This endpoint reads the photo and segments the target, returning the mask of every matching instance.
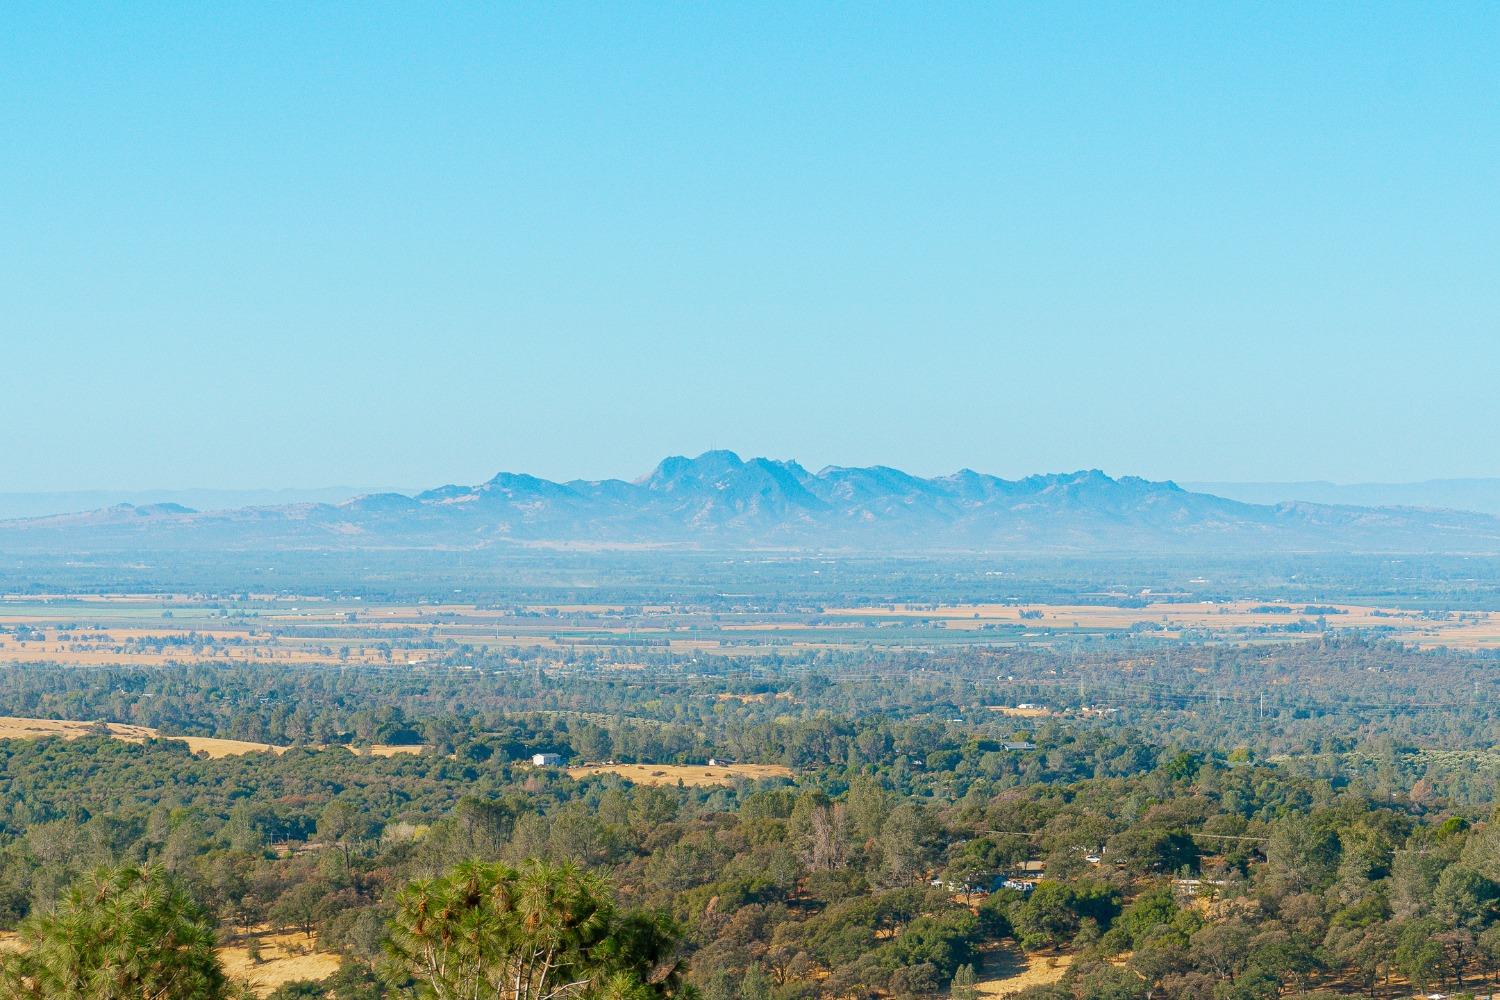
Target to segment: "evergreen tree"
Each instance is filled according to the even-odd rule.
[[[964,964],[958,968],[953,977],[950,989],[950,1000],[978,1000],[980,994],[976,986],[977,980],[976,970],[972,964]]]
[[[553,866],[533,861],[516,870],[500,864],[464,862],[438,878],[413,882],[398,894],[388,947],[387,975],[395,982],[415,981],[420,996],[436,1000],[644,1000],[673,995],[678,986],[675,929],[658,917],[616,912],[604,881],[571,864]]]
[[[52,913],[29,918],[20,928],[24,950],[0,962],[0,993],[9,998],[44,998],[48,1000],[222,1000],[229,995],[226,980],[214,950],[213,926],[204,910],[160,867],[99,869],[75,883]]]

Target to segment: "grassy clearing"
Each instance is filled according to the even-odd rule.
[[[259,960],[252,959],[249,947],[250,937],[239,943],[218,949],[220,960],[228,976],[249,983],[256,995],[264,997],[286,983],[297,981],[322,981],[338,971],[341,961],[337,955],[317,949],[315,935],[311,938],[299,932],[267,932],[252,935],[259,946]]]
[[[789,768],[781,765],[757,764],[692,765],[602,764],[568,768],[569,775],[577,779],[603,773],[615,774],[636,784],[647,785],[676,785],[680,782],[689,787],[726,786],[737,779],[752,780],[777,777],[790,778],[794,775]]]
[[[1032,986],[1047,985],[1058,982],[1072,962],[1072,955],[1036,955],[1028,957],[1008,947],[999,947],[986,953],[978,973],[986,978],[975,984],[981,995],[997,997],[1010,995]]]
[[[14,717],[0,717],[0,739],[40,739],[56,737],[72,741],[90,735],[107,735],[126,742],[140,743],[150,739],[165,739],[186,743],[193,753],[202,753],[214,759],[260,752],[285,753],[289,747],[265,743],[195,736],[165,736],[150,727],[111,723]],[[378,744],[367,747],[347,747],[358,756],[388,758],[400,755],[421,753],[425,747],[418,745],[389,745]]]
[[[148,739],[168,738],[186,743],[194,753],[204,753],[213,758],[219,758],[257,752],[284,752],[285,748],[263,743],[201,737],[164,737],[154,728],[113,723],[97,723],[73,720],[54,720],[12,717],[0,717],[0,739],[40,739],[54,737],[71,740],[105,732],[112,737],[128,742],[140,743]]]

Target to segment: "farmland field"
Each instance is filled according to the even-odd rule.
[[[772,650],[918,649],[963,646],[1051,646],[1081,638],[1127,637],[1152,644],[1203,641],[1258,644],[1292,641],[1320,631],[1355,632],[1429,648],[1500,650],[1500,613],[1479,610],[1438,612],[1352,604],[1310,605],[1239,600],[1218,603],[1162,601],[1134,606],[1102,604],[875,605],[815,608],[796,613],[749,609],[725,611],[692,606],[518,605],[503,608],[458,604],[387,604],[293,596],[248,595],[236,600],[121,594],[72,598],[9,595],[0,599],[0,664],[49,662],[84,666],[216,663],[422,667],[461,667],[477,658],[510,651],[557,661],[583,649],[608,653],[599,666],[630,669],[630,648],[664,652],[690,660],[697,654],[756,655]]]

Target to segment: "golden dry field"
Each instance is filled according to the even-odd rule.
[[[1040,718],[1052,715],[1049,709],[1034,706],[1030,707],[991,706],[990,710],[1009,717],[1024,718]]]
[[[1001,997],[1013,994],[1032,986],[1049,985],[1059,981],[1073,961],[1070,955],[1042,955],[1024,956],[1009,949],[997,949],[986,954],[979,971],[980,976],[989,976],[974,984],[982,996]]]
[[[317,949],[316,937],[293,931],[267,931],[253,934],[259,945],[259,961],[251,957],[247,941],[219,948],[218,953],[226,974],[237,980],[248,982],[257,996],[267,996],[281,986],[293,981],[323,981],[338,972],[341,962],[337,955]]]
[[[289,747],[270,744],[229,739],[189,736],[162,735],[158,730],[148,727],[114,723],[101,723],[76,720],[54,720],[34,718],[0,717],[0,739],[41,739],[53,737],[72,740],[95,734],[106,735],[127,742],[139,743],[149,739],[163,739],[186,743],[194,753],[202,753],[214,759],[260,752],[285,753]],[[421,753],[425,747],[418,745],[393,745],[378,744],[365,747],[345,747],[355,755],[385,758]]]
[[[216,738],[171,736],[163,738],[157,730],[147,727],[104,722],[104,726],[110,736],[128,742],[143,742],[148,739],[166,738],[186,743],[193,752],[207,754],[211,759],[267,751],[278,753],[284,752],[286,748],[268,744]],[[95,733],[101,724],[74,720],[51,720],[30,718],[0,717],[0,739],[39,739],[53,737],[74,740]]]
[[[612,773],[640,785],[675,785],[679,783],[691,787],[706,787],[728,785],[737,779],[754,780],[776,777],[790,778],[794,775],[789,768],[779,765],[737,763],[717,765],[657,765],[635,764],[599,764],[568,768],[567,773],[576,780],[595,774]]]
[[[426,747],[412,744],[396,745],[376,744],[368,747],[350,748],[357,756],[367,756],[385,758],[411,754],[420,754]]]

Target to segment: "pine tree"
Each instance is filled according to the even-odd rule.
[[[645,1000],[673,995],[678,986],[675,930],[662,917],[617,913],[609,897],[607,883],[571,864],[552,866],[532,861],[518,870],[502,865],[465,861],[440,878],[413,882],[398,894],[388,947],[387,975],[396,983],[415,980],[420,996],[434,1000]]]
[[[20,928],[24,951],[8,957],[0,968],[0,997],[54,1000],[225,1000],[230,991],[216,955],[213,927],[205,911],[159,867],[101,869],[72,886],[53,912],[28,919]]]
[[[977,974],[973,964],[964,964],[957,969],[952,980],[950,991],[951,1000],[978,1000],[979,992],[976,986],[977,980]]]

